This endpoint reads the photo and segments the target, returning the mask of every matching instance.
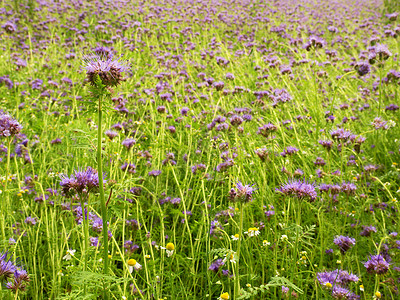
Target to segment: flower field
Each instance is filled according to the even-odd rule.
[[[0,7],[0,209],[0,299],[254,299],[400,299],[400,241],[399,230],[400,156],[399,104],[400,90],[400,8],[392,1],[365,0],[199,1],[167,0],[137,1],[86,1],[17,0],[1,2]]]

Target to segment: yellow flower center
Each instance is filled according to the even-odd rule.
[[[381,294],[378,290],[375,294],[375,295],[377,298],[381,298]]]
[[[171,251],[175,249],[175,247],[173,243],[169,243],[166,245],[166,249]]]
[[[129,266],[135,266],[137,262],[135,259],[129,259],[127,263],[128,263]]]
[[[229,298],[229,296],[228,292],[224,292],[226,293],[221,294],[220,298],[226,300],[230,299]]]
[[[325,287],[332,288],[332,284],[328,282],[324,285],[327,286]]]

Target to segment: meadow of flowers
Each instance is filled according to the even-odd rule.
[[[386,299],[400,299],[400,241],[399,230],[400,156],[399,104],[400,86],[400,12],[386,0],[280,0],[214,0],[90,1],[17,0],[1,2],[0,9],[0,184],[0,299]]]

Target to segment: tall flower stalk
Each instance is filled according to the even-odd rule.
[[[100,173],[88,166],[85,170],[81,170],[75,171],[69,178],[65,175],[61,175],[61,180],[60,184],[62,188],[63,194],[68,197],[78,195],[79,200],[81,205],[82,215],[82,222],[83,234],[84,238],[82,255],[84,259],[84,271],[87,271],[88,260],[89,238],[89,196],[91,192],[94,192],[100,189],[99,184],[103,187],[103,176],[99,176]],[[87,203],[87,209],[85,212],[85,200]],[[86,295],[86,285],[84,285],[84,292]],[[101,183],[99,183],[99,178],[101,178]]]
[[[102,232],[103,234],[103,271],[106,276],[109,272],[108,247],[108,228],[107,224],[108,218],[107,213],[107,209],[104,192],[103,180],[102,175],[103,173],[102,158],[101,154],[102,150],[102,115],[103,103],[107,98],[111,96],[112,91],[111,87],[119,85],[123,79],[122,73],[128,70],[128,64],[119,60],[114,58],[112,54],[106,55],[91,54],[93,55],[88,55],[83,58],[85,64],[84,67],[86,71],[87,79],[91,86],[90,90],[92,99],[98,102],[98,132],[97,163],[100,200],[101,211],[103,226]]]
[[[236,185],[236,189],[232,188],[229,193],[229,200],[233,202],[238,202],[240,207],[239,208],[240,210],[239,237],[237,252],[236,269],[234,289],[234,293],[236,297],[239,296],[241,288],[240,285],[240,271],[239,266],[241,251],[241,244],[243,237],[243,230],[244,208],[246,203],[252,201],[252,197],[255,190],[254,185],[243,185],[239,180]]]
[[[7,142],[7,161],[5,178],[4,185],[4,191],[6,194],[6,199],[5,204],[0,204],[0,208],[2,212],[6,212],[10,204],[10,199],[9,201],[10,194],[8,190],[8,182],[10,178],[10,167],[11,147],[13,139],[15,135],[19,134],[23,127],[21,125],[18,121],[14,119],[8,114],[0,110],[0,137],[6,138]],[[3,225],[1,231],[2,229],[3,240],[5,237],[5,230]]]

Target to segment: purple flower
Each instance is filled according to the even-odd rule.
[[[198,170],[202,170],[203,171],[207,169],[205,168],[207,168],[205,164],[197,164],[199,165],[195,165],[191,167],[191,170],[193,174],[196,174]]]
[[[358,62],[355,66],[356,71],[358,72],[359,76],[363,76],[369,73],[370,71],[370,65],[366,62]]]
[[[0,83],[4,83],[7,87],[8,89],[12,89],[14,85],[13,81],[10,79],[8,75],[4,75],[6,76],[0,76]]]
[[[326,43],[323,39],[316,36],[312,36],[308,39],[310,40],[304,45],[304,48],[308,51],[309,51],[313,48],[315,48],[315,49],[324,47]]]
[[[344,236],[336,236],[333,241],[339,248],[342,254],[343,254],[349,250],[349,249],[355,245],[356,241],[355,239],[350,237]]]
[[[351,183],[349,183],[343,182],[341,186],[341,191],[348,195],[354,195],[355,191],[357,190],[357,186],[355,184]]]
[[[367,237],[371,235],[371,233],[376,233],[377,231],[376,227],[375,227],[371,225],[372,226],[361,226],[363,227],[363,231],[359,234],[362,236],[366,236]]]
[[[125,162],[121,167],[120,167],[122,171],[126,171],[126,169],[128,173],[132,174],[136,173],[136,165],[135,165],[131,163],[129,163],[129,164]]]
[[[0,279],[3,280],[8,279],[6,278],[11,278],[13,274],[16,270],[17,268],[11,261],[12,256],[11,255],[8,259],[8,252],[6,252],[1,254],[0,255]]]
[[[232,126],[238,126],[242,124],[243,122],[243,118],[237,115],[233,115],[230,119],[230,124],[231,122]]]
[[[389,105],[384,109],[388,111],[388,110],[391,111],[397,111],[399,108],[399,106],[395,104],[391,104]]]
[[[168,129],[171,133],[175,133],[176,132],[176,128],[173,126],[169,126]]]
[[[217,91],[221,91],[224,87],[224,82],[222,81],[217,81],[219,82],[214,82],[213,85]]]
[[[287,295],[288,295],[289,289],[288,287],[284,286],[281,287],[282,293],[282,294]]]
[[[346,286],[347,285],[351,282],[357,282],[359,279],[359,277],[344,270],[340,270],[336,269],[336,270],[317,273],[317,279],[322,286],[326,286],[326,283],[330,283],[333,287],[337,284]]]
[[[348,130],[342,129],[344,128],[340,128],[336,130],[331,130],[330,133],[332,138],[334,139],[346,141],[350,139],[352,136],[352,132]]]
[[[228,80],[234,80],[235,78],[235,76],[231,73],[226,73],[225,78]]]
[[[111,140],[115,138],[118,134],[116,131],[108,130],[106,130],[105,133],[106,136]]]
[[[125,139],[122,143],[123,147],[124,145],[128,150],[132,148],[135,143],[136,145],[136,140],[131,138],[129,138]]]
[[[300,150],[295,147],[290,146],[285,149],[284,150],[281,154],[280,152],[281,156],[286,157],[288,155],[292,155],[299,151]]]
[[[333,287],[332,291],[332,295],[333,299],[338,299],[343,300],[341,299],[351,300],[360,299],[360,296],[356,295],[346,288],[337,285]]]
[[[21,131],[23,127],[21,126],[19,122],[14,119],[8,114],[7,114],[2,111],[0,111],[0,137],[7,137],[16,135]]]
[[[391,21],[396,21],[397,18],[399,14],[398,12],[393,12],[395,13],[387,14],[386,13],[386,17]]]
[[[385,121],[380,117],[376,117],[371,124],[377,131],[378,129],[382,128],[386,129],[386,127],[387,121]]]
[[[60,185],[62,186],[62,190],[66,196],[70,196],[77,192],[79,194],[84,193],[88,193],[91,191],[96,190],[99,186],[98,175],[98,171],[88,166],[86,170],[79,171],[75,171],[74,174],[69,177],[65,175],[60,176],[61,180]]]
[[[90,245],[93,247],[98,247],[100,246],[99,239],[98,237],[91,237],[89,238],[90,242]]]
[[[264,147],[265,148],[257,149],[256,148],[255,152],[259,158],[263,161],[267,160],[270,152],[268,149]]]
[[[17,26],[13,23],[9,21],[6,22],[6,23],[1,26],[6,32],[10,34],[15,32],[17,30]]]
[[[378,254],[379,255],[371,255],[369,260],[363,264],[366,268],[368,273],[377,274],[379,275],[387,273],[389,269],[389,264],[384,258],[382,255]]]
[[[187,107],[183,107],[180,112],[182,116],[186,116],[190,109]]]
[[[301,181],[293,179],[287,182],[287,183],[276,189],[276,191],[281,193],[287,196],[294,196],[300,199],[309,198],[310,201],[314,201],[317,197],[317,194],[315,190],[315,186],[313,183],[309,183],[305,180]]]
[[[103,85],[108,86],[117,86],[123,80],[122,73],[128,70],[128,64],[126,61],[122,62],[117,59],[113,59],[113,56],[107,55],[109,56],[102,55],[93,54],[89,55],[85,55],[83,58],[84,63],[84,67],[86,70],[87,79],[91,85],[96,86],[97,78],[96,74],[100,78]]]
[[[29,216],[25,219],[25,223],[32,226],[36,224],[37,221],[36,218],[34,218]]]
[[[14,271],[14,276],[13,281],[7,283],[6,286],[7,288],[12,290],[15,292],[20,291],[24,291],[27,285],[27,284],[30,280],[28,274],[25,270],[18,270],[18,269]]]
[[[53,140],[49,143],[54,144],[58,144],[62,143],[62,140],[59,138],[57,138]]]
[[[234,163],[233,159],[229,158],[226,161],[217,165],[216,170],[218,172],[223,172],[227,170],[234,165]]]
[[[257,134],[259,134],[265,137],[267,137],[273,132],[277,130],[277,127],[271,123],[268,123],[258,128]]]
[[[220,269],[224,264],[224,263],[223,259],[218,259],[216,260],[212,263],[211,264],[209,268],[209,270],[214,271],[212,272],[218,273],[218,272]]]
[[[318,143],[322,145],[322,146],[328,150],[332,150],[331,149],[333,145],[333,142],[330,140],[319,140]]]
[[[229,193],[229,200],[235,202],[239,201],[244,202],[248,202],[252,200],[252,196],[253,192],[257,189],[253,188],[254,184],[252,185],[244,185],[239,181],[236,185],[236,190],[232,188]]]
[[[161,174],[161,170],[153,170],[149,172],[148,175],[151,176],[156,177],[160,175]]]

